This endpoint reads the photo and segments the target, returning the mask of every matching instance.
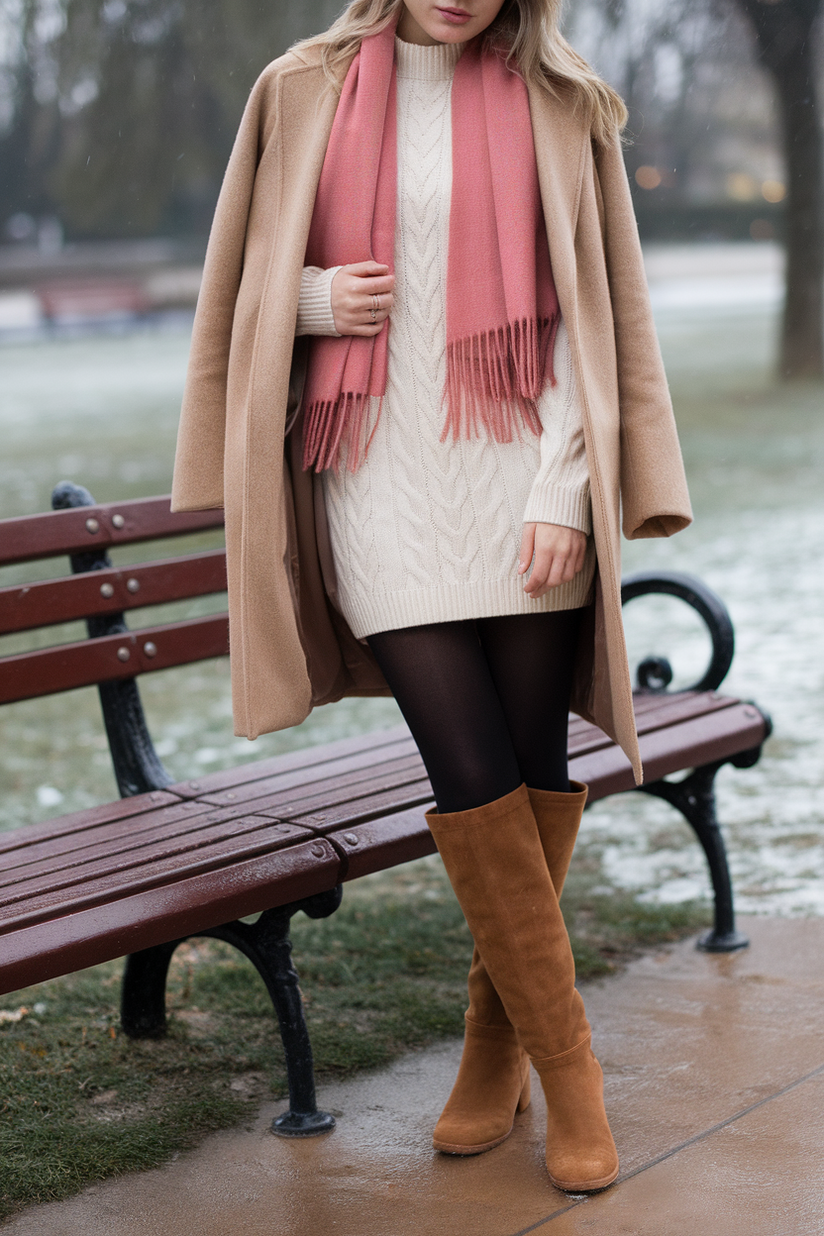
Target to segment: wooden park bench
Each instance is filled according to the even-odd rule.
[[[156,754],[143,717],[135,676],[228,653],[228,619],[225,613],[127,630],[123,611],[225,591],[225,551],[213,550],[120,568],[111,566],[107,549],[220,528],[221,511],[171,514],[167,496],[97,506],[86,490],[64,482],[53,491],[54,512],[0,521],[0,567],[69,554],[73,575],[0,588],[0,635],[86,619],[90,638],[0,657],[0,704],[97,684],[121,800],[0,834],[0,994],[125,955],[121,1010],[123,1030],[131,1037],[158,1037],[165,1031],[165,983],[169,962],[177,945],[190,936],[210,936],[232,943],[256,965],[273,999],[285,1052],[291,1106],[272,1126],[280,1135],[305,1136],[332,1128],[334,1117],[316,1108],[311,1050],[290,953],[289,922],[298,909],[315,918],[334,913],[346,881],[435,852],[423,815],[433,796],[417,748],[404,726],[172,783]],[[713,778],[725,762],[744,768],[757,762],[771,723],[758,706],[716,693],[734,654],[729,615],[715,594],[691,577],[662,572],[633,576],[624,583],[624,600],[655,591],[679,596],[701,614],[712,637],[713,655],[708,671],[691,690],[667,693],[672,671],[661,657],[642,661],[635,701],[647,793],[664,798],[685,815],[707,855],[715,896],[715,921],[698,946],[715,952],[741,948],[747,941],[736,931],[726,854],[715,816]],[[635,788],[628,760],[606,734],[573,716],[569,728],[571,776],[590,785],[590,802]],[[686,769],[689,775],[675,782],[664,779]]]

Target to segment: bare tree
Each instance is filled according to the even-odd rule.
[[[645,226],[660,237],[669,235],[717,236],[747,232],[754,212],[765,213],[758,183],[777,180],[777,141],[769,80],[765,73],[753,81],[751,32],[745,18],[729,0],[577,0],[571,11],[570,33],[574,43],[623,95],[629,110],[626,157],[637,206]],[[730,192],[733,179],[739,181],[739,192]],[[634,177],[643,168],[641,180]]]
[[[786,288],[780,359],[780,374],[787,379],[824,377],[824,165],[820,105],[817,88],[814,36],[824,0],[737,0],[755,31],[759,59],[774,77],[782,127],[788,192],[786,209],[787,249]]]
[[[142,236],[160,233],[203,234],[208,227],[223,172],[248,91],[261,69],[297,38],[325,28],[335,16],[341,0],[277,0],[270,4],[249,0],[0,0],[13,17],[0,26],[0,223],[14,212],[59,216],[72,237]]]

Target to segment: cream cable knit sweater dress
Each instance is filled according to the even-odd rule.
[[[444,422],[446,272],[452,168],[450,107],[452,76],[462,45],[416,46],[396,40],[398,71],[398,179],[394,306],[390,320],[387,388],[380,419],[366,460],[357,471],[323,472],[323,486],[341,609],[355,636],[435,622],[576,608],[589,602],[595,562],[591,535],[584,567],[573,580],[532,601],[517,570],[523,521],[550,522],[591,532],[589,481],[579,404],[565,327],[559,329],[553,358],[557,385],[546,389],[539,402],[542,436],[525,431],[523,441],[504,444],[482,439],[439,442]],[[331,307],[331,282],[337,270],[304,269],[297,327],[297,334],[336,335]]]

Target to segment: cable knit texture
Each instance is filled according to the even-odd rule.
[[[556,386],[547,388],[538,404],[543,434],[504,445],[484,439],[439,442],[444,420],[446,277],[452,167],[450,102],[453,69],[462,49],[460,45],[415,46],[398,41],[398,189],[395,249],[395,302],[391,317],[387,387],[382,413],[366,460],[353,475],[343,465],[338,475],[327,471],[322,476],[341,610],[359,639],[378,631],[434,622],[575,608],[589,601],[595,562],[591,536],[583,571],[536,601],[526,597],[517,569],[523,521],[550,522],[591,532],[589,482],[579,404],[565,327],[559,329],[555,353]],[[330,303],[332,272],[305,269],[298,316],[298,334],[336,334]]]

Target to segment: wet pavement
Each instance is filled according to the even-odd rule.
[[[339,1117],[333,1134],[303,1142],[275,1139],[267,1129],[280,1105],[265,1105],[251,1129],[219,1134],[164,1168],[91,1188],[71,1201],[31,1209],[7,1224],[7,1236],[273,1236],[442,1236],[517,1236],[546,1231],[558,1236],[698,1236],[817,1236],[824,1231],[824,1037],[822,1033],[824,920],[749,918],[740,923],[753,942],[747,951],[720,956],[701,955],[690,940],[634,961],[623,974],[585,987],[585,997],[606,1079],[607,1106],[623,1166],[617,1185],[594,1198],[570,1198],[550,1186],[542,1162],[542,1098],[538,1091],[506,1144],[470,1160],[437,1155],[430,1148],[431,1129],[454,1076],[461,1046],[453,1042],[407,1056],[385,1071],[321,1088],[320,1102]]]

